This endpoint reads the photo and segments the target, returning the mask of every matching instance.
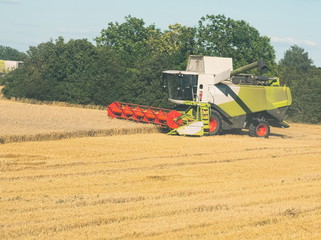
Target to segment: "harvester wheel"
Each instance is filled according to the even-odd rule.
[[[222,129],[222,118],[220,114],[216,111],[215,110],[211,110],[210,123],[210,130],[209,135],[216,135],[220,134],[220,133]]]
[[[266,138],[269,136],[270,132],[270,127],[268,123],[264,120],[255,120],[250,124],[249,131],[249,135],[253,137],[257,137]]]

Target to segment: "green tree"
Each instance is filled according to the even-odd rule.
[[[321,123],[321,104],[320,106],[321,100],[321,70],[318,74],[314,74],[310,70],[307,77],[302,83],[299,87],[296,88],[296,94],[299,100],[298,102],[298,106],[300,110],[299,119],[301,121],[309,123]]]
[[[285,52],[284,57],[284,58],[279,61],[279,66],[292,67],[298,68],[299,69],[303,71],[307,71],[310,67],[312,67],[313,62],[312,59],[309,58],[308,53],[304,51],[304,49],[296,45],[292,46],[291,47],[291,48]]]
[[[309,69],[308,71],[304,72],[300,70],[287,67],[286,70],[286,77],[291,79],[292,84],[290,86],[292,94],[293,99],[293,103],[290,109],[290,117],[295,121],[310,123],[321,123],[321,104],[320,106],[321,98],[321,69]],[[292,72],[288,72],[289,70]]]
[[[172,61],[172,65],[176,67],[176,69],[182,70],[186,68],[187,61],[189,56],[190,55],[194,54],[197,45],[195,37],[196,32],[196,28],[189,27],[183,26],[180,24],[173,25],[169,25],[169,29],[164,31],[161,37],[161,44],[162,48],[155,52],[162,55],[168,55]]]
[[[154,26],[156,25],[145,26],[143,19],[136,18],[129,16],[125,17],[125,22],[121,24],[117,23],[109,23],[107,28],[101,31],[101,36],[95,39],[98,46],[108,46],[113,48],[126,63],[129,68],[135,68],[137,62],[141,61],[149,57],[152,49],[151,45],[153,41],[157,41],[161,35],[161,31]]]
[[[97,46],[99,47],[106,46],[114,50],[118,54],[125,64],[126,71],[124,72],[122,80],[122,88],[118,89],[119,97],[116,99],[122,99],[125,101],[141,104],[156,106],[166,106],[167,102],[165,90],[161,78],[161,72],[169,68],[176,68],[186,61],[189,52],[184,50],[193,42],[186,41],[193,37],[191,28],[186,28],[179,25],[170,26],[169,30],[163,33],[153,25],[145,26],[144,20],[128,16],[123,23],[109,23],[107,28],[102,30],[101,36],[96,38]]]
[[[197,46],[196,50],[197,54],[213,56],[229,57],[233,58],[234,68],[240,67],[258,60],[264,60],[272,73],[276,72],[275,53],[274,49],[270,44],[270,40],[268,37],[260,36],[259,31],[242,20],[234,20],[230,18],[227,18],[223,15],[208,15],[201,18],[199,24],[196,35],[197,42]]]
[[[55,42],[51,41],[40,44],[36,47],[31,47],[28,51],[28,57],[23,66],[5,77],[5,88],[2,92],[8,97],[14,97],[32,98],[40,100],[61,101],[84,104],[99,104],[104,105],[111,102],[112,93],[119,80],[121,73],[121,65],[113,51],[107,48],[102,48],[98,49],[85,39],[77,40],[71,40],[66,44],[63,38],[59,37]]]
[[[321,104],[320,106],[321,98],[321,69],[317,68],[312,65],[313,61],[308,56],[304,49],[297,46],[293,46],[285,52],[284,58],[279,61],[279,75],[283,83],[290,87],[293,99],[293,103],[289,110],[289,115],[292,120],[295,121],[311,123],[321,123]]]
[[[4,46],[0,45],[0,59],[3,60],[23,61],[26,57],[27,56],[26,54],[15,49],[7,46]]]

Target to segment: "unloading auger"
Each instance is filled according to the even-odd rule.
[[[231,58],[200,56],[193,55],[189,57],[188,65],[186,71],[169,70],[163,72],[163,79],[167,87],[169,99],[169,101],[177,105],[176,109],[168,109],[118,102],[114,102],[107,107],[108,111],[108,115],[112,118],[118,118],[141,122],[156,124],[164,129],[168,129],[168,134],[174,134],[195,136],[210,135],[217,135],[226,130],[239,129],[248,129],[251,136],[260,137],[267,137],[270,133],[270,126],[277,127],[290,127],[284,120],[286,116],[286,112],[292,101],[291,93],[289,88],[285,86],[280,86],[280,82],[278,78],[272,78],[260,75],[242,74],[244,72],[257,67],[261,73],[266,70],[266,66],[262,61],[258,61],[234,70]]]

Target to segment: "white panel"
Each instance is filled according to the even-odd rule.
[[[188,62],[187,71],[192,71],[205,74],[218,74],[228,70],[232,71],[233,69],[233,65],[232,58],[216,57],[207,56],[191,55],[189,58]]]
[[[233,67],[232,58],[213,57],[204,56],[204,73],[207,74],[218,74],[225,71],[229,70],[232,71],[233,69]]]
[[[191,124],[186,126],[183,126],[177,129],[177,132],[181,135],[193,135],[197,134],[201,132],[204,125],[203,126],[203,122],[195,122]]]
[[[198,90],[197,95],[200,96],[201,91],[202,93],[202,101],[200,102],[208,102],[208,92],[209,88],[207,87],[211,84],[214,84],[214,75],[203,74],[199,74],[198,81]],[[203,88],[201,89],[200,85],[203,85]]]
[[[231,70],[229,69],[227,70],[226,70],[215,75],[214,78],[214,84],[216,84],[229,79],[230,78],[230,74]]]
[[[214,85],[214,88],[209,89],[211,90],[210,94],[213,95],[214,99],[214,104],[218,105],[229,102],[235,101],[235,100],[231,95],[227,93],[223,93],[218,87],[217,85]],[[230,89],[232,91],[237,95],[239,94],[240,89],[241,88],[233,84],[229,84],[225,82],[223,84],[227,85]]]

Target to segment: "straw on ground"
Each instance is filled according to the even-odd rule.
[[[168,136],[164,134],[142,134],[105,137],[71,139],[56,141],[13,143],[0,145],[1,182],[0,209],[0,239],[212,239],[321,239],[320,219],[321,215],[321,126],[293,124],[290,129],[273,129],[273,133],[269,139],[251,138],[245,134],[195,138]]]

